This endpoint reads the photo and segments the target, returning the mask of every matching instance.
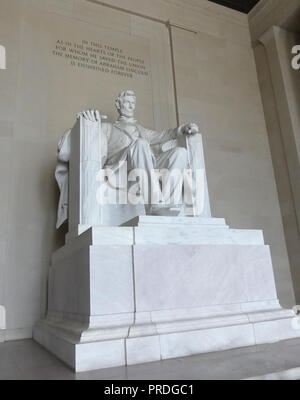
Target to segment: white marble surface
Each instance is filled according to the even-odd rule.
[[[212,317],[202,321],[201,327],[196,320],[191,320],[188,327],[180,321],[173,321],[174,329],[166,324],[156,324],[156,330],[150,336],[141,328],[140,335],[129,338],[124,330],[122,337],[101,338],[102,329],[98,328],[99,334],[93,338],[87,335],[85,341],[78,341],[70,340],[71,336],[67,336],[64,326],[59,327],[42,321],[37,325],[34,331],[34,339],[56,355],[73,369],[79,372],[116,366],[131,365],[178,357],[184,357],[197,354],[251,346],[258,344],[276,342],[291,338],[300,337],[299,328],[295,330],[295,323],[300,327],[300,319],[290,315],[283,309],[280,316],[276,310],[273,315],[273,319],[268,319],[268,312],[265,320],[257,323],[250,322],[247,314],[235,315],[214,319],[219,322],[214,324]]]
[[[287,339],[290,339],[300,337],[300,316],[296,317],[295,315],[290,315],[290,318],[282,319],[274,319],[270,321],[266,321],[258,322],[253,325],[257,344],[268,343],[272,343]]]
[[[269,248],[265,246],[223,245],[215,239],[210,242],[219,244],[201,245],[186,244],[176,245],[164,245],[162,240],[159,246],[152,243],[145,245],[135,244],[132,252],[133,238],[138,243],[138,234],[132,230],[146,230],[146,227],[134,228],[94,227],[69,243],[53,255],[50,273],[49,300],[49,311],[76,314],[102,315],[133,311],[134,294],[139,311],[161,310],[170,308],[177,309],[189,307],[211,306],[217,304],[226,304],[273,300],[277,299],[274,283]],[[204,226],[201,231],[208,241],[207,231],[215,230],[216,234],[224,229]],[[147,293],[153,304],[148,308],[144,308],[148,302]],[[136,291],[133,295],[133,273],[135,277]],[[195,235],[197,241],[201,243],[202,238]],[[183,225],[182,229],[186,232],[190,229]],[[162,224],[157,224],[157,229],[161,229]],[[231,232],[226,227],[223,232]],[[166,236],[165,243],[171,240]],[[190,242],[182,239],[182,243]],[[178,229],[172,229],[176,233]]]
[[[163,359],[188,356],[199,353],[203,353],[223,350],[231,348],[231,346],[238,347],[250,346],[255,344],[255,340],[252,326],[248,324],[243,325],[223,327],[220,329],[215,329],[201,330],[189,332],[176,333],[167,335],[160,336],[162,360]]]
[[[210,305],[202,307],[184,308],[168,310],[164,310],[152,311],[148,313],[137,312],[135,321],[140,322],[140,315],[143,316],[141,323],[148,323],[147,318],[152,322],[156,324],[172,321],[180,321],[202,319],[206,319],[213,316],[214,318],[235,315],[255,313],[264,311],[265,312],[273,312],[277,310],[283,311],[277,299],[272,301],[250,302],[243,303]],[[149,314],[149,317],[146,315]]]
[[[90,309],[89,284],[89,248],[85,248],[78,251],[76,251],[69,257],[54,265],[50,268],[49,277],[48,302],[48,311],[61,311],[77,314],[88,313]]]
[[[270,300],[276,300],[277,297],[269,248],[265,246],[202,245],[194,246],[187,245],[183,246],[175,245],[156,246],[148,245],[135,245],[134,250],[136,307],[137,311],[163,310],[214,305],[219,304],[228,304]]]
[[[73,343],[67,340],[61,334],[61,338],[57,332],[45,327],[41,323],[35,327],[34,334],[34,340],[35,340],[57,356],[70,367],[77,372],[86,371],[125,365],[125,351],[124,340],[107,341],[90,343],[79,344]]]
[[[139,216],[125,224],[129,226],[134,226],[134,234],[135,244],[143,244],[147,245],[156,244],[182,244],[192,244],[196,245],[205,244],[220,244],[259,245],[263,245],[264,241],[263,232],[258,230],[242,230],[230,229],[224,218],[176,217],[178,218],[170,217]]]
[[[62,260],[67,257],[71,256],[74,252],[79,250],[87,246],[102,245],[104,246],[109,245],[132,245],[134,242],[134,232],[132,228],[124,227],[93,227],[88,229],[79,236],[74,237],[66,243],[67,244],[52,254],[52,265]]]
[[[41,323],[38,323],[34,328],[33,335],[33,339],[37,342],[41,344],[55,355],[66,364],[70,367],[76,370],[76,363],[75,344],[70,341],[64,340],[63,334],[59,335],[52,332],[54,331],[45,326]]]
[[[133,283],[132,260],[132,251],[131,246],[114,246],[105,245],[101,246],[86,246],[59,261],[50,268],[49,285],[49,293],[48,310],[54,312],[61,312],[82,315],[99,315],[127,313],[133,311]]]
[[[282,340],[300,336],[300,320],[293,311],[282,309],[278,301],[269,247],[264,245],[218,244],[191,245],[182,240],[182,244],[151,244],[143,245],[137,244],[137,231],[169,229],[175,221],[153,217],[142,217],[136,222],[137,227],[110,228],[106,227],[93,227],[77,238],[73,239],[53,256],[49,282],[49,308],[47,318],[39,322],[34,331],[34,338],[70,366],[79,372],[121,365],[131,365],[196,354]],[[207,232],[231,232],[223,220],[193,220],[192,227],[188,224],[190,218],[179,219],[173,230],[186,232],[197,228],[208,236]],[[119,244],[112,245],[114,237]]]
[[[158,361],[143,365],[118,367],[77,374],[71,371],[67,366],[63,366],[59,360],[55,360],[53,356],[31,340],[26,340],[10,343],[0,344],[0,359],[5,361],[8,357],[9,361],[0,370],[0,380],[10,379],[29,380],[74,380],[115,381],[146,380],[152,381],[159,380],[198,380],[237,380],[244,379],[265,380],[295,380],[300,379],[300,368],[294,368],[299,366],[300,352],[300,339],[292,339],[283,342],[229,350],[216,353],[194,355],[189,357]],[[31,357],[27,358],[29,353]]]
[[[124,224],[123,226],[143,227],[151,225],[152,226],[161,225],[163,226],[168,225],[192,226],[196,225],[197,226],[210,227],[212,226],[216,228],[218,227],[223,228],[229,228],[224,218],[213,218],[191,217],[184,217],[180,216],[176,217],[171,217],[149,216],[138,216]]]
[[[88,227],[83,227],[76,233],[68,238],[66,246],[54,253],[52,260],[54,262],[64,256],[88,243],[91,245],[105,245],[116,244],[120,245],[143,244],[183,244],[216,244],[259,245],[264,245],[264,236],[262,230],[232,229],[229,228],[224,219],[211,218],[213,219],[184,217],[163,217],[141,216],[133,219],[121,227],[98,226]]]
[[[264,240],[262,231],[254,230],[235,230],[224,228],[224,229],[212,227],[196,227],[191,225],[189,229],[178,226],[174,227],[170,226],[152,226],[135,227],[135,243],[139,245],[145,245],[176,244],[180,245],[185,244],[203,245],[216,244],[216,245],[220,244],[229,245],[233,244],[242,245],[264,245]]]
[[[249,243],[252,231],[236,231],[229,229],[224,219],[150,217],[142,216],[131,222],[132,227],[93,227],[71,240],[53,255],[49,283],[49,308],[47,318],[36,326],[34,338],[77,371],[81,371],[120,365],[130,365],[205,352],[222,350],[300,336],[300,332],[292,328],[296,315],[290,310],[283,310],[278,302],[269,247],[264,245],[262,231],[254,231],[255,245]],[[224,238],[232,240],[233,231],[240,235],[234,243],[224,245]],[[139,244],[139,234],[148,235],[147,244]],[[204,239],[210,244],[190,244],[194,240],[201,243]],[[170,240],[177,239],[180,244],[168,244]],[[277,334],[271,331],[276,326]],[[243,233],[245,241],[248,245],[243,244]]]
[[[264,241],[263,232],[258,230],[234,230],[229,228],[224,219],[214,219],[179,217],[178,218],[166,217],[140,216],[128,222],[128,226],[116,227],[103,226],[83,227],[77,233],[70,237],[65,246],[56,251],[52,256],[52,265],[70,256],[75,252],[86,246],[107,245],[120,245],[151,244],[156,245],[177,244],[204,245],[208,244],[239,245],[264,245]]]
[[[110,341],[81,344],[76,346],[76,370],[79,372],[83,371],[96,370],[102,368],[110,368],[125,365],[126,361],[125,354],[125,349],[124,340],[118,340],[116,341]]]
[[[134,312],[134,288],[132,262],[132,248],[129,246],[93,246],[90,251],[90,315],[116,314]]]
[[[132,365],[139,364],[147,362],[152,362],[161,360],[160,337],[156,335],[157,336],[152,336],[135,338],[131,338],[126,340],[127,361],[127,365]]]
[[[95,86],[95,73],[83,69],[76,72],[61,59],[48,56],[60,32],[65,39],[80,40],[84,37],[95,41],[104,34],[133,39],[137,37],[150,45],[153,96],[136,78],[138,89],[144,97],[139,113],[139,119],[146,117],[145,126],[154,126],[158,129],[168,126],[175,126],[173,81],[170,77],[169,37],[165,26],[112,10],[81,0],[40,1],[32,0],[24,8],[21,1],[0,0],[0,14],[10,16],[0,21],[4,34],[2,41],[10,51],[10,65],[1,84],[6,95],[0,98],[1,154],[1,245],[1,274],[4,291],[0,304],[5,304],[8,312],[7,323],[11,337],[28,337],[35,322],[45,310],[46,279],[49,268],[49,255],[62,241],[62,235],[55,236],[53,230],[55,224],[57,199],[53,174],[56,146],[62,131],[73,123],[74,111],[99,103],[99,90],[110,95],[102,97],[103,111],[113,118],[112,97],[121,84],[112,76]],[[274,246],[273,257],[280,297],[285,303],[294,304],[290,280],[288,258],[286,253],[271,157],[250,39],[247,16],[208,2],[175,2],[140,0],[127,2],[128,10],[135,11],[137,6],[147,15],[174,21],[201,32],[198,40],[191,34],[175,29],[174,40],[178,92],[180,103],[180,119],[184,122],[195,120],[203,131],[211,199],[215,215],[228,217],[234,225],[264,229],[269,242]],[[153,112],[149,119],[145,108],[153,103]],[[124,0],[113,0],[117,6],[124,7]],[[72,88],[72,92],[60,90],[65,86]],[[83,92],[89,94],[84,98],[80,96]],[[198,79],[200,67],[202,79]]]

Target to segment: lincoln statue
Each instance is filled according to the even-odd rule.
[[[185,147],[174,147],[167,150],[162,148],[166,143],[173,141],[184,135],[194,135],[200,132],[197,125],[193,123],[160,132],[147,129],[140,125],[134,117],[136,105],[136,96],[133,91],[128,90],[121,93],[117,98],[115,103],[119,116],[118,120],[114,123],[102,122],[101,134],[107,138],[107,150],[105,158],[105,167],[115,171],[120,163],[126,161],[128,173],[133,170],[143,170],[146,178],[146,184],[140,186],[140,194],[144,201],[146,215],[177,216],[180,212],[180,204],[174,204],[174,192],[178,189],[182,191],[182,179],[175,180],[171,173],[169,177],[170,181],[165,183],[166,191],[162,186],[158,176],[155,180],[154,170],[180,171],[182,175],[188,164],[188,153]],[[58,216],[58,228],[67,218],[66,205],[68,201],[67,197],[66,178],[59,166],[56,175],[61,191],[61,195]],[[70,131],[67,131],[60,143],[58,150],[58,163],[64,163],[68,161],[70,149]],[[101,120],[100,112],[96,110],[89,110],[77,113],[77,118],[82,118],[94,122]],[[151,203],[153,192],[158,200],[155,204]],[[143,191],[144,185],[149,190]]]

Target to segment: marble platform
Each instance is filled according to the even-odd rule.
[[[228,227],[224,219],[149,217],[138,217],[122,227],[93,227],[71,240],[53,255],[49,278],[48,312],[46,318],[38,323],[34,330],[34,339],[45,347],[78,372],[111,367],[136,364],[279,341],[300,336],[300,320],[293,311],[282,309],[278,301],[269,246],[265,246],[262,231],[233,230]]]

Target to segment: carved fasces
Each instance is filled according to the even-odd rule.
[[[69,202],[69,229],[76,229],[78,225],[85,225],[89,226],[96,225],[101,225],[101,208],[97,203],[96,192],[97,194],[98,184],[96,178],[99,171],[102,167],[101,162],[102,158],[101,153],[101,143],[102,137],[101,118],[97,121],[92,121],[80,115],[78,120],[73,129],[71,135],[71,154],[69,166],[70,179],[69,196],[72,201]]]

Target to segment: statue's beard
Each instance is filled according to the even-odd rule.
[[[133,117],[129,117],[122,115],[121,114],[118,120],[119,121],[124,121],[130,123],[137,122],[135,118]]]
[[[134,116],[134,111],[130,111],[126,112],[120,112],[120,116],[122,116],[128,118],[133,118]]]
[[[120,120],[131,120],[129,121],[135,120],[134,116],[134,112],[130,113],[120,113],[119,121]]]

